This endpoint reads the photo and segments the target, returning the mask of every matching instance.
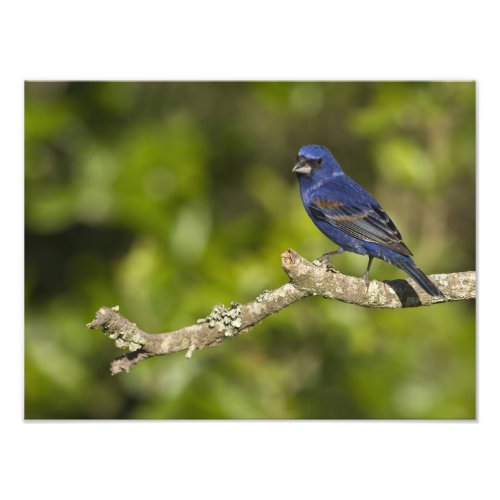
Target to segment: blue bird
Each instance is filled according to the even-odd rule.
[[[298,154],[296,163],[292,171],[296,173],[299,181],[301,197],[306,211],[317,227],[330,239],[339,246],[338,250],[324,254],[319,260],[323,263],[329,265],[329,257],[345,250],[370,257],[367,269],[363,276],[364,281],[368,284],[368,274],[374,257],[381,259],[405,271],[430,295],[444,298],[443,294],[417,266],[411,257],[412,253],[404,243],[400,233],[392,221],[373,196],[343,172],[341,167],[326,147],[318,145],[306,145],[301,148]]]

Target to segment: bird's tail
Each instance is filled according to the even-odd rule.
[[[404,259],[399,259],[395,262],[393,264],[405,271],[408,274],[430,295],[445,298],[443,294],[431,281],[426,275],[426,274],[417,267],[413,261]]]

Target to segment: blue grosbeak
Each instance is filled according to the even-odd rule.
[[[417,266],[411,257],[412,253],[403,242],[400,233],[390,218],[375,199],[364,189],[343,172],[340,166],[326,147],[317,145],[305,145],[300,150],[293,170],[298,176],[302,201],[308,214],[315,224],[325,235],[339,246],[338,250],[323,255],[320,260],[327,263],[330,256],[346,251],[369,256],[368,268],[362,277],[368,284],[368,274],[374,257],[381,259],[405,271],[430,295],[444,298],[443,294]]]

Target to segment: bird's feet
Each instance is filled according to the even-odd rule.
[[[367,290],[368,289],[370,281],[369,278],[369,272],[367,271],[363,274],[362,278],[366,285]]]
[[[313,264],[319,267],[323,267],[328,272],[338,273],[339,271],[336,270],[331,263],[330,256],[331,258],[332,253],[327,253],[323,255],[320,258],[313,261]]]
[[[368,290],[370,281],[368,276],[369,274],[370,268],[374,257],[370,255],[369,254],[369,259],[367,268],[365,272],[362,277],[362,278],[366,285],[366,289]]]

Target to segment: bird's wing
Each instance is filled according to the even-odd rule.
[[[390,218],[382,208],[371,196],[358,206],[338,200],[333,200],[318,196],[310,201],[309,207],[316,217],[343,231],[351,236],[364,241],[375,243],[393,250],[404,255],[411,256],[411,252],[403,242],[400,233]]]

